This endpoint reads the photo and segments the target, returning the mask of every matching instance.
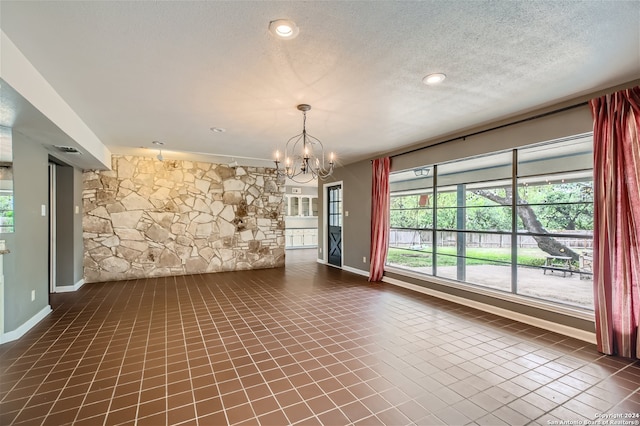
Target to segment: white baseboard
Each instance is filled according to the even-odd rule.
[[[58,293],[69,292],[73,292],[78,290],[85,283],[84,279],[81,279],[72,286],[56,286],[55,292]]]
[[[369,277],[369,271],[366,271],[351,267],[343,265],[342,268],[343,270],[356,274],[367,277]]]
[[[340,266],[342,267],[337,267],[337,268],[359,275],[367,277],[369,276],[369,272],[355,268],[344,265]],[[320,258],[317,258],[317,263],[333,266],[334,265],[329,265],[326,261]]]
[[[23,336],[25,334],[52,311],[50,305],[48,305],[45,307],[35,315],[20,326],[15,330],[7,332],[0,336],[0,344],[5,343],[16,340]]]
[[[425,294],[473,308],[537,327],[590,343],[596,344],[596,337],[595,333],[582,330],[527,315],[522,314],[509,310],[449,294],[389,277],[384,277],[383,282],[416,291]]]

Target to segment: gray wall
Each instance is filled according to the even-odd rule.
[[[56,171],[56,201],[55,205],[56,211],[56,286],[73,286],[75,283],[74,244],[74,189],[74,168],[67,166],[55,165]]]
[[[10,319],[8,309],[12,302],[9,298],[9,293],[8,288],[15,280],[15,250],[16,245],[15,242],[15,233],[0,233],[0,240],[5,240],[6,248],[12,252],[3,256],[3,264],[5,281],[4,286],[5,290],[4,299],[4,307],[3,311],[4,317],[4,333],[15,328],[12,324],[15,324]]]
[[[319,206],[323,206],[325,195],[324,186],[333,182],[342,181],[343,197],[343,238],[342,242],[343,256],[343,266],[369,271],[370,239],[371,204],[371,162],[367,160],[336,169],[330,180],[321,183],[318,188]],[[325,213],[319,210],[318,225],[319,232],[318,245],[318,257],[322,259],[327,240],[327,236],[324,231]],[[350,216],[345,216],[348,211]],[[367,259],[363,263],[363,257]]]
[[[306,186],[301,185],[297,185],[293,183],[287,183],[285,187],[285,194],[293,194],[292,189],[293,188],[298,188],[302,191],[301,192],[300,194],[294,194],[297,195],[308,195],[312,196],[317,194],[317,186],[312,186],[304,185]]]
[[[14,190],[15,232],[11,234],[0,234],[0,239],[6,240],[6,244],[11,253],[4,256],[5,294],[5,332],[15,331],[49,304],[49,151],[23,134],[14,131],[12,135],[14,163]],[[66,170],[62,173],[64,184],[59,193],[67,205],[66,209],[59,211],[58,217],[64,222],[64,228],[58,232],[65,234],[67,242],[59,248],[59,258],[66,259],[64,269],[65,282],[59,282],[58,285],[73,285],[81,279],[83,274],[82,261],[83,252],[81,215],[74,215],[72,204],[81,205],[82,195],[82,171],[67,167],[59,167]],[[46,216],[41,215],[41,205],[46,205]],[[35,289],[35,300],[31,301],[31,291]]]
[[[48,305],[49,301],[48,280],[48,216],[41,216],[41,205],[46,205],[48,214],[48,152],[21,134],[14,131],[12,136],[13,140],[14,170],[14,186],[15,230],[12,241],[7,238],[7,248],[12,252],[5,256],[5,332],[15,330]],[[35,300],[31,301],[31,290],[36,291]]]

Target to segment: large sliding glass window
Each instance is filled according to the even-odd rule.
[[[574,138],[394,173],[391,177],[391,226],[388,265],[420,273],[525,296],[592,309],[591,262],[593,220],[591,136],[583,136]]]

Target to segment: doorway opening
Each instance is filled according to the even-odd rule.
[[[50,157],[49,168],[49,293],[55,293],[73,288],[75,276],[74,271],[74,217],[75,213],[74,200],[74,168]]]
[[[343,199],[342,194],[342,183],[326,185],[327,207],[327,213],[326,218],[328,226],[327,241],[327,260],[328,264],[338,267],[342,267],[342,210],[343,208],[342,203]]]

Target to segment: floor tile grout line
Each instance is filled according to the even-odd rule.
[[[33,367],[37,362],[36,360],[32,366],[27,369],[23,375],[21,379],[18,380],[12,389],[7,392],[7,396],[11,392],[20,381],[31,371]],[[64,315],[69,311],[65,311],[65,314],[61,315],[57,321],[49,327],[47,331],[53,328],[57,324],[61,323],[65,316]],[[46,336],[47,332],[45,332],[42,336],[35,341],[26,351],[27,352]],[[48,346],[50,347],[60,340],[63,333],[61,333],[59,337],[52,341],[52,343]],[[46,351],[43,351],[39,357],[38,356],[38,361],[46,356]],[[14,361],[7,369],[14,365],[21,357],[17,357]],[[65,329],[66,331],[73,323],[73,319]],[[78,332],[78,334],[74,340],[75,342],[82,332]],[[73,318],[76,319],[78,315]],[[69,346],[73,343],[72,341]]]
[[[73,375],[73,371],[65,383],[65,384],[61,389],[56,399],[51,406],[48,412],[44,417],[43,422],[44,422],[46,418],[49,414],[59,399],[70,380]],[[86,322],[85,324],[74,340],[67,345],[67,349],[65,355],[76,340],[81,336],[81,331],[87,327]],[[18,418],[22,412],[29,403],[37,394],[37,390],[25,404],[18,414],[16,416],[14,420]],[[41,384],[38,389],[45,383],[47,378],[53,373],[51,369]],[[77,363],[73,370],[74,371],[77,369],[81,361],[82,357],[77,361]],[[78,316],[87,308],[85,307],[75,318],[74,320],[78,318]],[[44,351],[39,359],[46,355],[46,351]],[[25,377],[31,369],[30,367],[25,373]],[[91,341],[95,339],[96,336],[95,333]],[[84,353],[88,350],[89,344],[88,344],[86,349]],[[95,310],[92,317],[96,315]],[[60,362],[56,363],[57,366]]]
[[[110,399],[109,405],[106,410],[107,415],[106,415],[104,420],[103,425],[106,425],[116,393],[123,367],[125,364],[126,357],[122,356],[122,358],[119,369],[116,382]],[[134,320],[133,320],[127,341],[126,348],[128,348],[132,340],[136,324],[138,320],[137,314]],[[135,311],[138,312],[143,300],[140,297],[138,300],[138,309]],[[138,280],[134,280],[128,284],[134,286],[138,284]],[[133,295],[130,295],[124,307],[128,306],[131,299]],[[120,315],[120,317],[118,321],[119,325],[122,319]],[[117,327],[114,331],[114,335],[117,330]]]
[[[121,358],[129,347],[136,356],[144,356],[142,366],[152,367],[150,378],[161,372],[154,368],[164,361],[164,397],[169,399],[169,385],[187,374],[190,378],[205,377],[206,370],[190,368],[208,360],[210,373],[214,373],[213,365],[224,373],[212,383],[227,383],[223,395],[242,389],[249,408],[263,396],[275,399],[275,408],[265,413],[254,411],[248,422],[257,422],[260,416],[276,412],[298,425],[328,417],[322,415],[331,410],[353,424],[346,412],[354,413],[356,400],[366,406],[370,413],[356,414],[374,421],[397,417],[397,424],[410,423],[401,408],[408,400],[425,408],[413,414],[430,420],[451,418],[429,409],[428,395],[444,396],[441,406],[476,419],[494,414],[499,418],[510,419],[518,403],[530,401],[529,394],[550,402],[541,404],[551,419],[582,405],[618,407],[637,405],[634,396],[640,389],[628,389],[638,371],[635,364],[595,353],[590,346],[564,337],[466,309],[428,300],[401,292],[364,288],[354,281],[344,282],[345,291],[338,291],[342,281],[330,274],[327,286],[312,289],[295,276],[293,281],[268,287],[270,278],[286,276],[278,271],[265,270],[245,281],[237,275],[200,276],[197,288],[185,277],[186,284],[174,286],[180,293],[179,301],[170,301],[168,284],[158,279],[156,297],[135,290],[135,297],[147,297],[143,309],[136,318],[144,324],[146,340],[143,347],[124,344],[119,323],[129,326],[126,341],[140,340],[140,331],[126,323],[119,310],[103,318],[99,325],[78,326],[66,324],[70,332],[57,342],[68,350],[75,339],[83,344],[82,352],[109,371],[92,378],[117,376],[114,388],[118,387],[124,363]],[[321,413],[312,409],[307,413],[292,407],[290,417],[286,408],[301,401],[310,410],[309,400],[320,396],[329,399],[331,408]],[[494,396],[496,405],[491,404],[485,413],[472,409],[473,416],[463,410],[464,404],[475,404],[474,395]],[[78,300],[69,303],[68,314],[78,314],[78,306],[86,309],[75,320],[75,324],[88,319],[86,307]],[[477,385],[471,393],[456,385],[481,372]],[[103,297],[108,287],[100,287],[91,308],[101,305],[108,308],[109,298]],[[512,398],[498,399],[503,384],[520,386]],[[369,319],[377,300],[383,300],[381,320],[389,325]],[[166,399],[164,418],[169,421],[169,406],[178,409],[185,406],[186,400],[177,399],[173,404]],[[182,352],[169,350],[176,344],[175,326],[181,327]],[[557,403],[540,390],[558,390],[563,399]],[[369,408],[363,401],[374,395],[385,403]],[[328,395],[347,390],[348,399],[334,401]],[[623,401],[616,402],[604,393],[617,389]],[[39,341],[51,345],[52,326]],[[108,410],[97,417],[105,422],[115,402],[110,400]],[[126,376],[126,382],[137,379],[140,392],[144,376]],[[28,368],[45,367],[30,355]],[[107,361],[95,351],[105,347],[105,353],[116,357]],[[280,401],[283,393],[293,391],[296,398]],[[195,405],[195,382],[189,379],[192,400]],[[392,393],[403,390],[406,400],[399,401]],[[305,392],[294,383],[315,384]],[[325,379],[338,380],[328,386],[316,387]],[[426,344],[410,337],[419,333],[422,339],[433,340]],[[386,371],[395,372],[386,383],[378,380],[385,377]],[[261,380],[240,380],[256,373]],[[269,384],[283,379],[287,380],[273,389]],[[173,366],[183,373],[170,377]],[[437,384],[432,393],[427,392],[429,383]],[[26,380],[18,384],[18,388],[28,389]],[[227,407],[240,407],[234,398]],[[179,355],[185,351],[193,351],[193,357]],[[174,424],[190,421],[173,417]],[[327,297],[330,291],[337,295],[337,301]],[[84,338],[86,333],[96,333],[89,341]],[[437,381],[432,372],[444,373]],[[468,354],[477,352],[478,363]],[[56,355],[60,356],[58,347],[50,346]],[[28,348],[42,348],[30,341]],[[445,344],[448,338],[460,344]],[[195,423],[200,418],[194,406]],[[225,405],[215,412],[222,416]],[[527,423],[539,424],[532,416]],[[202,378],[196,386],[207,386]],[[232,422],[244,422],[234,415]],[[185,308],[184,315],[175,314]],[[19,409],[33,408],[25,404]],[[557,386],[567,386],[565,392]],[[298,422],[298,416],[308,416]]]
[[[216,380],[215,385],[218,390],[218,394],[220,398],[223,409],[223,412],[228,425],[230,423],[228,415],[224,406],[224,402],[222,399],[222,395],[219,388],[219,384]],[[196,287],[202,299],[204,295],[201,290],[202,285],[200,283],[203,277],[199,274],[193,277],[197,277],[196,283]],[[220,330],[216,324],[211,312],[211,308],[207,307],[207,311],[208,317],[214,327],[218,330]],[[204,286],[209,290],[209,294],[213,299],[219,307],[219,302],[208,286]],[[202,327],[199,318],[195,319],[198,323],[198,327],[202,334]],[[224,347],[227,354],[228,354],[227,346],[224,341],[224,339],[221,339],[221,342]],[[210,359],[209,349],[205,346],[205,350],[207,353],[207,357]],[[215,381],[215,372],[211,364],[211,369]],[[204,336],[201,334],[202,339],[204,340]],[[224,312],[224,310],[220,309],[220,312]],[[248,397],[245,391],[245,396],[249,399]],[[235,372],[235,365],[233,368]]]
[[[268,386],[268,383],[265,379],[265,385],[266,383],[269,388],[271,393],[271,397],[272,396],[275,398],[276,402],[282,411],[287,407],[282,407],[279,400],[276,397],[277,394],[273,393],[273,390],[270,389],[272,388]],[[265,378],[261,371],[260,373],[264,380]],[[234,365],[234,369],[237,373],[237,370],[235,366]],[[278,366],[277,369],[279,369],[281,371],[283,370]],[[254,360],[253,364],[257,366],[257,365]],[[310,410],[312,411],[309,406],[305,403]],[[297,391],[296,389],[296,393],[301,397]],[[246,391],[245,389],[245,394],[248,398],[248,395],[246,395]],[[292,385],[293,385],[290,381],[289,383]],[[267,414],[269,413],[265,413],[263,414]],[[271,370],[266,370],[269,371]],[[335,407],[338,408],[340,407]],[[226,317],[226,314],[225,315]],[[273,317],[272,318],[273,320]],[[255,336],[255,333],[254,334]],[[284,372],[283,373],[284,375]],[[294,388],[295,390],[295,387]],[[304,399],[303,400],[304,402]]]
[[[151,301],[151,305],[149,308],[149,324],[147,328],[147,336],[145,344],[144,359],[143,357],[142,365],[143,371],[140,380],[140,385],[138,396],[138,402],[136,405],[136,414],[135,425],[137,425],[140,418],[139,416],[141,403],[141,399],[143,390],[143,386],[145,377],[144,372],[144,367],[146,364],[148,352],[148,347],[149,337],[151,333],[152,326],[153,310],[153,306],[156,300],[152,299]],[[144,282],[143,287],[143,291],[150,283],[154,288],[154,292],[157,285],[157,278]],[[141,297],[141,306],[143,300]],[[166,420],[166,414],[165,416],[165,422]]]
[[[199,424],[198,415],[195,392],[193,383],[191,387],[195,415],[197,424]],[[190,293],[188,283],[184,277],[184,285],[186,290],[189,295],[190,305],[193,311],[195,311],[193,300]],[[202,333],[202,328],[200,325],[199,317],[196,315],[196,321],[198,324],[198,329],[200,332],[200,336],[203,342],[207,341]],[[191,376],[191,370],[189,367],[189,379],[192,384],[193,376]],[[220,395],[219,387],[217,382],[214,382],[216,387],[218,395]],[[211,371],[215,378],[215,376],[213,367],[210,363],[211,367]],[[181,305],[182,304],[178,303],[178,309],[181,313]],[[178,289],[178,284],[176,278],[176,293]],[[208,352],[205,344],[205,352],[209,353]],[[189,358],[187,355],[187,363],[189,363]],[[185,336],[184,329],[183,327],[183,336]],[[186,348],[186,337],[184,341]],[[226,413],[225,414],[225,418],[228,420]],[[197,281],[196,283],[196,288],[198,288]]]
[[[583,390],[577,389],[570,385],[564,385],[570,387],[578,391],[574,396],[568,397],[567,401],[559,404],[551,410],[547,410],[540,415],[531,421],[535,421],[547,415],[556,409],[560,406],[564,406],[566,402],[575,398],[579,395],[584,393],[588,390],[593,388],[611,376],[610,374],[607,378],[601,379],[596,383]],[[546,386],[547,385],[542,385],[536,389],[530,391],[518,398],[516,400],[528,395],[531,394],[536,393],[536,391]],[[564,374],[558,378],[553,380],[553,382],[557,382],[560,378],[568,376],[572,373],[570,372]],[[508,406],[512,401],[504,405]],[[582,416],[578,413],[576,413],[576,416]],[[585,419],[592,420],[584,416]],[[574,369],[573,372],[579,369]],[[492,413],[496,411],[495,409]],[[626,368],[627,366],[623,367]],[[596,378],[595,376],[592,377]],[[637,388],[640,389],[640,387]]]
[[[346,416],[346,413],[342,412],[339,405],[336,405],[335,408],[326,411],[330,411],[337,408],[338,409]],[[356,400],[357,401],[361,400],[356,396],[352,394]],[[335,363],[338,364],[338,363],[344,365],[342,362],[342,361],[339,360]],[[323,390],[323,395],[329,397],[329,395],[325,392]],[[313,412],[306,402],[305,405],[309,408],[311,412]],[[336,376],[332,374],[332,377],[337,380],[337,376]],[[304,402],[304,398],[297,392],[298,394],[302,399]],[[310,354],[313,358],[313,359],[317,359],[318,358]],[[347,350],[343,348],[343,352],[349,351]],[[293,355],[293,354],[288,351],[289,353],[289,355]],[[346,386],[345,389],[351,393],[347,388]],[[307,419],[315,416],[309,416]],[[306,374],[307,373],[309,372],[305,370]],[[288,300],[291,300],[291,298],[288,298]],[[289,383],[292,385],[293,385],[290,381]],[[281,369],[279,366],[278,369]],[[323,414],[321,413],[316,413],[319,414]],[[297,390],[295,387],[293,388]],[[330,339],[330,336],[326,336],[329,337]],[[339,346],[339,343],[335,343],[338,344]],[[309,353],[308,351],[305,352]],[[315,380],[314,383],[316,383]],[[301,419],[304,420],[306,420],[305,419]],[[334,365],[333,363],[332,365]],[[307,311],[308,313],[308,310]],[[286,351],[286,348],[285,349]],[[275,397],[275,394],[274,395]],[[279,402],[278,403],[279,405]],[[282,410],[282,407],[281,408]]]

